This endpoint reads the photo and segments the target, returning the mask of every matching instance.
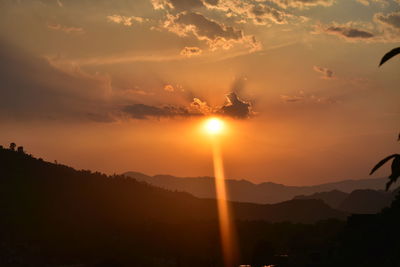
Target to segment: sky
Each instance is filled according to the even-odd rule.
[[[0,144],[7,146],[11,141],[23,146],[29,154],[77,168],[104,172],[109,174],[136,171],[148,174],[168,174],[185,177],[213,175],[210,141],[201,129],[202,121],[211,116],[223,117],[227,130],[220,139],[227,178],[246,179],[257,183],[269,181],[291,185],[309,185],[348,179],[367,178],[370,169],[382,158],[398,151],[399,145],[396,141],[400,126],[400,58],[394,58],[379,68],[379,60],[386,52],[400,45],[400,0],[394,0],[80,0],[0,0]],[[376,177],[388,176],[389,166],[377,172]]]

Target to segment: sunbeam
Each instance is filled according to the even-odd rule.
[[[210,118],[205,123],[205,130],[210,135],[212,148],[214,171],[216,194],[218,209],[220,233],[221,237],[221,243],[223,254],[225,267],[234,267],[237,260],[237,245],[234,228],[233,221],[230,210],[227,194],[221,148],[219,141],[219,136],[224,130],[224,122],[218,118]]]

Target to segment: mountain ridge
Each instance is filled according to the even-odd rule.
[[[249,202],[263,204],[270,204],[277,203],[288,200],[300,195],[310,195],[315,193],[336,190],[342,191],[346,193],[350,193],[355,190],[360,189],[374,189],[376,190],[383,189],[387,178],[370,178],[372,179],[348,180],[344,180],[336,182],[316,185],[312,186],[288,186],[281,184],[270,182],[265,182],[257,184],[243,179],[239,180],[227,179],[226,182],[229,194],[228,199],[240,202]],[[170,175],[157,175],[151,176],[137,172],[126,172],[123,175],[166,189],[187,192],[197,197],[204,198],[215,198],[215,187],[213,178],[208,176],[200,177],[178,177]]]

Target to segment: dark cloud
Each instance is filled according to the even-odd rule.
[[[182,107],[169,105],[167,106],[159,107],[143,104],[134,104],[132,105],[128,105],[124,107],[122,111],[127,114],[132,118],[137,119],[162,118],[184,117],[197,116],[202,115],[200,114],[190,112],[188,108]]]
[[[208,9],[218,10],[224,13],[226,17],[233,18],[236,22],[241,23],[245,23],[248,21],[250,21],[257,25],[265,25],[273,23],[278,24],[284,24],[288,23],[288,18],[294,18],[296,17],[281,9],[277,9],[275,5],[271,3],[264,1],[258,1],[254,0],[250,1],[242,1],[226,0],[222,1],[215,5],[206,5]]]
[[[190,33],[197,37],[199,39],[207,42],[211,49],[221,47],[225,49],[228,49],[236,43],[241,43],[246,45],[255,50],[259,49],[260,45],[254,36],[245,36],[242,30],[229,26],[223,24],[210,19],[199,13],[193,12],[188,12],[184,11],[174,16],[170,14],[163,26],[170,31],[180,36],[186,36]]]
[[[204,0],[205,3],[212,5],[218,5],[219,1],[220,0]]]
[[[370,32],[363,30],[341,26],[331,26],[326,29],[326,31],[327,33],[334,34],[342,36],[346,38],[365,39],[373,38],[374,36],[374,34]]]
[[[350,42],[355,41],[377,41],[382,37],[375,34],[369,30],[361,29],[356,26],[351,22],[344,24],[338,24],[334,23],[333,25],[328,26],[320,25],[316,25],[314,33],[317,34],[328,34],[337,36],[345,40]]]
[[[378,13],[374,15],[374,21],[397,30],[400,30],[400,12],[394,12],[385,15],[381,13]]]
[[[211,40],[215,40],[218,38],[223,38],[227,40],[233,39],[234,40],[238,40],[243,38],[243,33],[241,30],[231,27],[227,27],[214,21],[207,18],[199,13],[188,12],[185,12],[178,14],[174,21],[179,24],[195,26],[196,30],[196,34],[200,37],[204,37]]]
[[[255,24],[265,25],[268,21],[271,21],[277,24],[283,24],[287,23],[286,18],[287,14],[286,13],[274,8],[267,5],[261,4],[257,4],[252,7],[249,11],[248,16],[249,14],[249,18],[252,18]]]
[[[173,7],[177,9],[178,10],[189,10],[193,8],[203,7],[204,6],[202,1],[200,0],[171,0],[169,1],[173,6]]]
[[[227,96],[227,104],[222,107],[221,108],[217,113],[219,113],[229,117],[242,119],[250,117],[252,115],[251,104],[244,101],[239,98],[236,94],[236,93],[233,92],[228,95]]]
[[[233,92],[227,95],[227,103],[221,107],[210,107],[206,102],[194,97],[192,102],[186,106],[167,105],[161,106],[155,106],[143,104],[134,104],[125,106],[121,111],[126,114],[131,118],[138,119],[154,119],[184,117],[195,117],[202,116],[221,115],[237,119],[242,119],[249,118],[252,114],[251,104],[242,100]]]

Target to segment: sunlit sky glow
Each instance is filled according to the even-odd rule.
[[[398,152],[396,141],[400,122],[400,59],[394,58],[378,69],[379,60],[385,52],[400,45],[400,2],[396,0],[167,0],[79,0],[0,0],[0,126],[0,143],[4,146],[13,141],[36,156],[80,168],[116,173],[132,170],[152,174],[165,173],[180,176],[200,176],[213,174],[211,155],[204,133],[197,130],[207,117],[222,117],[229,127],[229,132],[222,140],[226,177],[257,182],[268,181],[297,185],[321,183],[351,178],[366,178],[369,170],[377,160],[388,154]],[[385,176],[388,169],[382,169],[376,176]]]
[[[211,135],[217,135],[224,131],[224,124],[223,120],[220,119],[215,117],[211,117],[204,122],[204,128],[207,133]]]

